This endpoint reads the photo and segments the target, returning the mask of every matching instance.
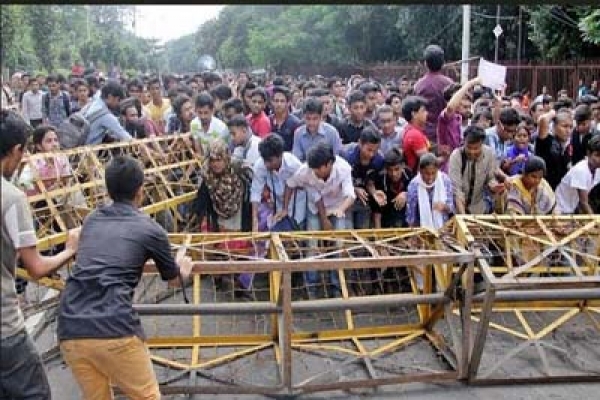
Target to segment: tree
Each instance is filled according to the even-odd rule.
[[[582,18],[581,19],[578,25],[583,34],[584,40],[588,42],[596,45],[600,45],[600,9],[596,9],[590,14]]]
[[[529,31],[529,37],[539,50],[542,58],[559,60],[572,59],[578,57],[589,57],[599,55],[598,46],[581,40],[581,32],[578,25],[572,21],[578,21],[585,18],[592,13],[591,7],[585,6],[564,6],[541,5],[535,6],[522,7],[530,14]]]
[[[58,18],[56,9],[52,6],[39,5],[28,8],[26,13],[31,27],[31,37],[35,53],[42,66],[48,71],[53,71],[54,69],[57,46],[56,39],[58,31]]]
[[[0,56],[4,67],[5,66],[14,66],[18,64],[20,42],[19,37],[19,27],[22,26],[22,10],[20,5],[0,5],[0,27],[2,34],[2,40],[0,40]]]

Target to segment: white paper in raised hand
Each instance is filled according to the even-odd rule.
[[[482,86],[490,88],[494,90],[502,90],[505,86],[506,74],[507,68],[504,66],[487,61],[481,57],[478,68],[478,75],[482,81]]]

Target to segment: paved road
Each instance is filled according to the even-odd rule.
[[[296,399],[325,400],[388,400],[415,399],[442,400],[585,400],[599,399],[600,384],[565,384],[492,387],[467,387],[460,384],[452,383],[434,385],[412,384],[392,386],[381,388],[375,392],[371,391],[355,392],[357,394],[350,394],[342,392],[331,392],[299,397]],[[69,369],[54,362],[48,369],[49,377],[53,392],[53,398],[59,400],[81,400],[80,393]],[[258,400],[269,399],[269,397],[257,396],[224,395],[220,396],[206,395],[197,395],[191,399],[206,400],[210,399],[221,400]],[[183,396],[165,396],[164,400],[176,400],[190,398]]]

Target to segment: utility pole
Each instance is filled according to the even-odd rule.
[[[465,84],[469,78],[469,65],[470,41],[470,18],[471,6],[467,4],[468,5],[463,5],[463,21],[462,44],[462,50],[461,73],[461,84]]]
[[[494,62],[496,63],[498,62],[499,40],[499,35],[496,35],[495,46],[495,57]],[[496,26],[499,26],[500,22],[500,6],[498,3],[497,7],[496,22]]]
[[[86,5],[86,17],[87,21],[86,25],[87,31],[87,41],[89,42],[91,37],[90,32],[90,5]]]
[[[519,89],[521,88],[520,73],[520,69],[522,49],[522,10],[521,6],[518,6],[518,33],[517,56],[517,84]]]

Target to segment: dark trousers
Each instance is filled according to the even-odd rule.
[[[8,338],[2,338],[0,344],[0,399],[5,400],[51,400],[51,394],[50,386],[40,357],[31,339],[24,328],[21,332]]]

